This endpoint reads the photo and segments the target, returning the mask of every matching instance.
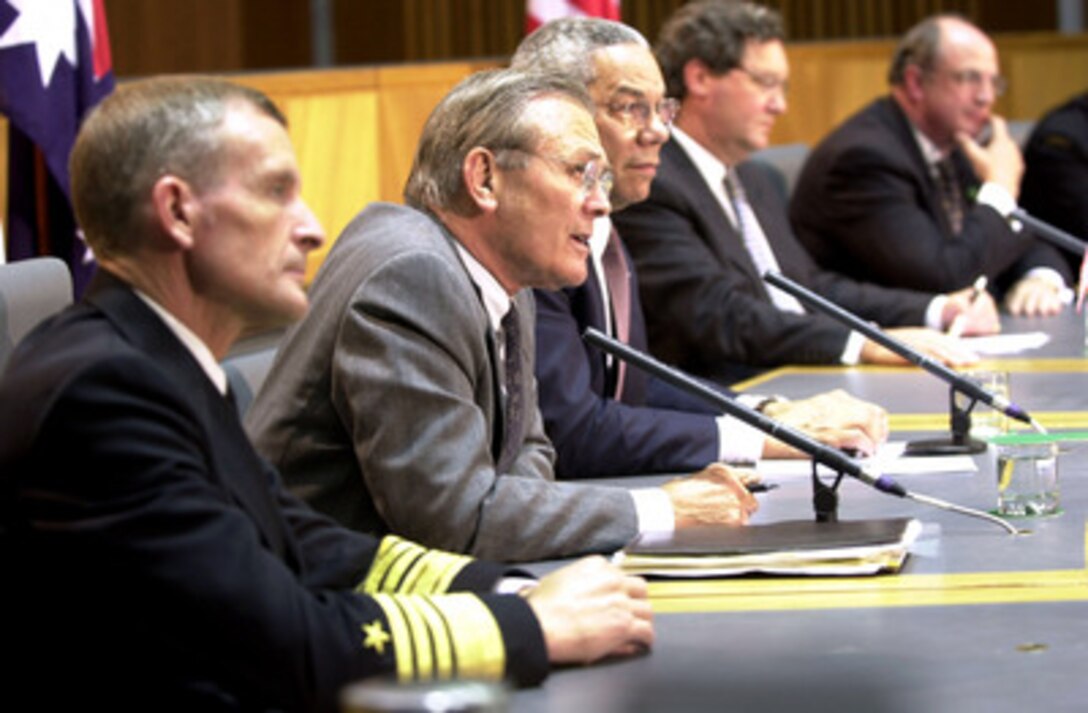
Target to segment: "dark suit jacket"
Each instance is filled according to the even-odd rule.
[[[585,478],[656,472],[677,472],[698,469],[719,458],[718,434],[713,410],[706,404],[633,367],[627,368],[622,400],[616,400],[617,365],[608,366],[605,353],[587,344],[581,336],[588,326],[605,332],[605,305],[592,260],[588,260],[589,278],[580,286],[557,291],[534,290],[537,306],[536,373],[545,428],[557,451],[557,475],[562,478]],[[631,272],[631,320],[628,344],[637,350],[646,351],[646,333],[635,273]]]
[[[388,567],[393,549],[439,559],[427,568],[448,565],[450,555],[428,554],[408,543],[382,542],[349,531],[316,514],[284,491],[277,475],[249,446],[235,411],[165,324],[131,289],[101,269],[87,298],[36,330],[18,348],[0,385],[0,550],[4,554],[6,643],[19,656],[8,681],[32,691],[33,707],[47,711],[69,696],[84,706],[118,710],[336,710],[338,688],[355,678],[397,670],[395,655],[412,637],[395,633],[381,648],[365,645],[365,627],[378,623],[389,634],[391,619],[379,601],[354,591],[388,591],[397,602],[403,582],[367,579],[370,567]],[[546,665],[539,627],[519,598],[487,595],[485,601],[511,642],[527,637],[510,652],[512,675],[528,682],[539,678]],[[500,573],[493,565],[464,563],[452,586],[488,591]]]
[[[613,220],[634,258],[639,277],[651,349],[662,358],[695,373],[719,380],[730,380],[743,375],[736,364],[761,367],[790,363],[837,363],[842,353],[850,330],[824,315],[785,313],[774,306],[739,235],[690,158],[674,140],[662,147],[661,163],[648,200],[617,213]],[[750,203],[772,247],[783,273],[839,304],[883,325],[921,324],[930,297],[921,293],[881,288],[820,270],[792,235],[782,199],[765,166],[750,161],[737,167]]]
[[[1088,120],[1088,93],[1078,96],[1049,112],[1035,126],[1025,150],[1025,172],[1022,180],[1020,202],[1023,208],[1031,214],[1049,222],[1083,240],[1088,242]],[[1066,253],[1074,274],[1079,270],[1083,255],[1074,255]]]
[[[792,195],[790,216],[799,239],[824,268],[887,285],[945,293],[969,286],[980,275],[986,275],[996,288],[1005,288],[1032,266],[1052,267],[1068,279],[1068,270],[1061,256],[1051,247],[1034,239],[1029,232],[1014,233],[997,211],[986,205],[974,204],[965,210],[963,229],[954,236],[941,207],[936,183],[930,174],[906,116],[890,97],[874,101],[827,136],[809,155]],[[979,183],[961,150],[952,152],[965,198],[976,192]]]

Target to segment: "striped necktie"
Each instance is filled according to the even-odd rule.
[[[616,338],[624,344],[629,344],[630,326],[630,296],[629,267],[625,258],[618,234],[614,228],[610,234],[601,261],[605,279],[611,303],[614,330]],[[614,396],[618,401],[621,397],[625,379],[626,365],[623,360],[616,360],[616,384]]]
[[[734,170],[729,170],[725,178],[724,185],[736,218],[737,229],[758,273],[761,277],[768,271],[780,272],[777,260],[761,227],[748,201],[744,190]],[[765,286],[773,304],[780,310],[787,312],[804,313],[803,307],[793,296],[772,286]]]
[[[946,157],[935,164],[936,172],[936,182],[941,204],[950,226],[954,235],[958,235],[962,229],[964,213],[963,197],[955,167],[950,157]]]

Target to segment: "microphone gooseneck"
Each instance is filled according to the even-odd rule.
[[[988,512],[955,504],[938,498],[908,491],[906,497],[915,501],[935,507],[995,523],[1005,529],[1011,534],[1020,534],[1019,530],[1009,522]]]
[[[689,393],[712,403],[724,412],[809,455],[815,462],[851,476],[882,492],[993,522],[1016,535],[1017,529],[1003,520],[984,512],[952,504],[939,499],[910,492],[888,475],[874,475],[837,449],[828,446],[795,429],[720,393],[680,370],[663,363],[590,327],[582,333],[585,341],[618,359],[623,360]]]
[[[1081,239],[1049,223],[1030,215],[1023,208],[1017,207],[1008,214],[1007,219],[1010,223],[1017,221],[1029,228],[1038,236],[1056,246],[1079,257],[1084,257],[1087,244]]]
[[[819,463],[849,475],[881,491],[904,498],[907,492],[893,479],[887,476],[874,476],[839,450],[828,446],[793,428],[735,400],[727,397],[685,373],[661,362],[590,327],[585,330],[583,337],[586,342],[619,359],[626,361],[687,392],[710,402],[726,413],[788,444],[809,455]]]
[[[880,329],[779,273],[769,271],[762,276],[766,282],[789,293],[805,304],[818,310],[840,321],[866,337],[943,380],[968,398],[982,402],[1010,417],[1030,425],[1037,430],[1041,427],[1023,408],[984,388],[974,381],[952,370],[902,342],[890,336]]]

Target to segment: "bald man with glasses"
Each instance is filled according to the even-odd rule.
[[[1016,206],[1023,166],[1020,150],[1007,131],[1005,121],[993,113],[993,103],[1006,89],[994,43],[978,28],[956,15],[937,15],[924,20],[905,34],[894,55],[889,70],[890,94],[870,103],[826,137],[810,154],[792,196],[790,216],[799,238],[822,266],[886,285],[944,292],[964,289],[984,275],[1011,314],[1048,315],[1060,312],[1072,278],[1068,265],[1056,249],[1007,223],[1006,216]]]

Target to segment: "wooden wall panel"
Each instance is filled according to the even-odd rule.
[[[115,74],[119,77],[143,76],[160,73],[236,71],[247,68],[244,59],[243,0],[187,0],[183,1],[106,0],[105,5]]]
[[[801,43],[787,46],[791,75],[788,110],[778,121],[770,140],[775,144],[801,142],[813,144],[831,128],[873,98],[886,90],[885,74],[892,45],[886,41],[825,44]]]
[[[382,167],[380,189],[383,200],[401,202],[404,184],[409,174],[417,143],[424,124],[434,107],[456,83],[483,65],[469,63],[441,63],[443,64],[407,66],[382,68],[379,72],[381,95],[379,110],[379,126],[384,132],[377,156]]]
[[[303,173],[304,193],[332,240],[360,208],[375,200],[399,202],[422,126],[435,104],[457,81],[475,70],[501,65],[501,60],[470,61],[315,71],[240,74],[234,78],[264,90],[285,109]],[[788,44],[788,53],[793,71],[788,113],[780,119],[771,140],[775,144],[798,142],[813,144],[858,107],[887,91],[885,73],[894,39],[867,41]],[[1010,92],[998,103],[998,111],[1010,119],[1035,119],[1047,109],[1088,86],[1088,35],[1022,34],[997,37],[1003,69],[1010,79]],[[0,196],[6,196],[6,174],[0,174]],[[0,157],[6,147],[0,140]]]
[[[1010,83],[1010,91],[998,102],[998,109],[1012,117],[1030,119],[1037,118],[1040,113],[1063,102],[1076,92],[1088,90],[1088,46],[1085,41],[1086,35],[1074,36],[1059,36],[1040,34],[1032,37],[1013,40],[1000,37],[996,41],[1002,61],[1002,68]]]
[[[381,125],[378,108],[380,100],[377,71],[371,69],[297,73],[244,75],[235,78],[267,93],[282,109],[289,122],[289,132],[299,161],[304,197],[326,231],[327,241],[323,249],[309,254],[308,279],[313,277],[335,239],[355,214],[365,205],[382,198],[380,145],[393,130]]]
[[[205,72],[304,67],[310,64],[310,27],[309,0],[105,0],[118,76],[138,76],[163,72]],[[509,57],[524,33],[525,0],[339,0],[332,5],[336,65]],[[928,14],[940,11],[958,11],[992,32],[1052,30],[1056,24],[1055,0],[1032,2],[999,2],[995,0],[766,0],[762,3],[782,12],[791,41],[894,37]],[[623,0],[623,19],[653,41],[666,18],[686,0]]]

